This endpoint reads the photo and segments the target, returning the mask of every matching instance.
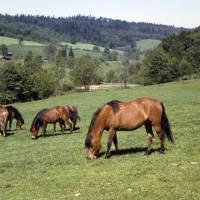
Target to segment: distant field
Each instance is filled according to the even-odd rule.
[[[161,42],[160,40],[148,39],[144,40],[142,40],[137,42],[137,47],[140,48],[141,52],[142,51],[154,48],[155,47]]]
[[[19,44],[18,39],[11,38],[7,37],[2,37],[1,35],[0,39],[0,43],[3,44],[10,45]],[[23,40],[22,45],[29,46],[42,46],[42,44],[36,42],[28,41],[24,41]]]
[[[29,41],[23,41],[21,46],[19,43],[17,39],[6,37],[0,37],[0,43],[8,45],[9,52],[10,51],[14,53],[24,53],[29,50],[31,50],[34,52],[39,53],[44,56],[43,50],[42,48],[43,44],[35,42]],[[92,44],[88,44],[80,43],[74,44],[63,42],[61,43],[64,45],[68,44],[68,48],[71,46],[73,49],[75,56],[80,56],[84,55],[88,53],[94,58],[98,58],[103,54],[101,53],[93,52],[91,51],[94,45]],[[141,51],[150,49],[156,47],[160,42],[160,40],[148,39],[146,40],[142,40],[137,42],[137,47],[140,48]],[[105,47],[99,47],[102,52],[104,48]]]

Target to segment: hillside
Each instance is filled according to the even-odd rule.
[[[129,22],[104,18],[97,18],[89,16],[83,16],[79,15],[65,18],[61,17],[57,18],[46,16],[33,16],[29,15],[27,16],[22,14],[13,16],[6,14],[7,15],[0,14],[0,32],[1,36],[5,36],[15,38],[23,38],[23,40],[33,41],[40,42],[51,42],[59,44],[62,42],[69,42],[75,45],[77,42],[88,43],[104,47],[108,47],[114,49],[127,46],[136,47],[136,42],[145,39],[153,39],[160,40],[169,35],[174,33],[175,34],[179,33],[182,30],[187,30],[184,28],[177,28],[173,26],[169,26],[160,24],[156,24],[141,22],[136,23],[134,22]]]

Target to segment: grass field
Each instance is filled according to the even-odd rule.
[[[44,59],[46,56],[44,53],[43,48],[43,44],[35,42],[29,41],[23,41],[21,46],[17,39],[6,37],[0,37],[0,44],[6,44],[8,47],[8,51],[13,53],[14,56],[18,54],[18,53],[23,55],[24,56],[30,50],[32,51],[34,55],[37,54],[42,55]],[[74,49],[73,50],[75,57],[77,57],[88,54],[93,58],[98,58],[102,56],[103,47],[99,47],[101,51],[100,53],[91,51],[94,45],[90,44],[80,43],[75,44],[67,43],[63,42],[62,45],[68,45],[68,49],[70,46]],[[142,40],[137,42],[137,47],[140,48],[141,51],[153,48],[158,45],[160,41],[158,40],[149,39],[145,40]]]
[[[137,41],[137,47],[140,48],[141,51],[143,51],[151,49],[157,46],[160,42],[160,40],[148,39],[145,40]]]
[[[200,199],[200,153],[200,136],[199,132],[200,128],[200,80],[183,81],[160,85],[141,87],[137,87],[124,90],[113,88],[90,92],[76,93],[54,97],[45,100],[13,104],[22,114],[25,120],[23,130],[15,131],[14,128],[15,121],[13,122],[12,131],[8,131],[8,135],[6,138],[0,137],[0,199],[17,200],[40,199],[44,200],[55,199],[79,199],[83,200],[94,199],[133,199],[142,200],[163,199],[167,200],[176,199],[186,200],[191,199]],[[121,152],[119,156],[115,156],[113,151],[110,159],[104,159],[107,143],[107,132],[105,131],[101,140],[102,144],[101,157],[95,160],[86,160],[87,150],[84,146],[84,143],[90,122],[93,115],[97,108],[107,102],[114,99],[123,100],[132,99],[143,96],[149,96],[157,98],[163,101],[170,121],[175,143],[174,145],[169,143],[166,138],[165,144],[166,150],[164,155],[160,155],[157,150],[160,147],[158,138],[156,134],[153,143],[153,150],[151,156],[144,156],[145,149],[147,146],[147,138],[144,127],[134,131],[124,132],[118,132],[119,145]],[[73,103],[78,106],[78,110],[81,120],[77,125],[79,129],[75,130],[73,134],[69,134],[68,128],[62,136],[57,125],[57,132],[54,134],[52,125],[48,125],[47,134],[46,138],[40,137],[36,140],[31,140],[29,130],[33,119],[38,111],[46,107],[51,107],[55,105],[64,105]],[[111,150],[114,151],[114,145]]]

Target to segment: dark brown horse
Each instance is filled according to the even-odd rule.
[[[65,106],[55,106],[55,107],[48,109],[44,109],[39,112],[35,117],[32,123],[30,131],[31,131],[31,137],[32,139],[36,139],[40,127],[42,127],[44,136],[46,136],[46,128],[48,123],[50,123],[63,122],[67,123],[70,128],[70,132],[71,134],[73,130],[72,123],[69,122],[69,118],[71,118],[72,116],[73,119],[78,118],[79,120],[79,116],[74,112],[70,109]],[[61,123],[61,127],[63,135],[64,133],[64,125]]]
[[[15,107],[11,106],[6,106],[5,108],[7,109],[9,114],[8,117],[9,127],[9,131],[11,128],[12,122],[15,117],[16,120],[16,130],[20,130],[22,125],[24,124],[24,120],[21,114]]]
[[[0,126],[2,130],[4,138],[5,136],[6,138],[6,129],[8,118],[8,114],[9,114],[6,108],[0,107]],[[0,134],[1,136],[1,131]]]
[[[88,159],[97,158],[99,152],[101,148],[101,144],[100,141],[104,130],[110,131],[109,132],[107,147],[106,157],[110,157],[110,151],[113,140],[117,152],[119,151],[117,138],[116,131],[133,130],[137,129],[143,125],[145,126],[148,138],[148,145],[146,155],[150,154],[151,149],[152,145],[152,140],[154,136],[152,126],[154,127],[160,140],[161,148],[159,153],[164,153],[164,133],[165,133],[169,141],[173,143],[172,133],[170,129],[170,125],[166,114],[164,106],[162,102],[156,99],[147,97],[122,102],[115,100],[107,103],[98,109],[94,114],[91,121],[88,132],[85,142],[85,145],[88,149]]]
[[[72,115],[70,118],[70,119],[73,125],[73,130],[77,129],[76,128],[77,119],[81,120],[80,119],[80,117],[77,118],[76,116],[74,119]],[[78,115],[77,106],[76,106],[72,104],[65,106],[69,109],[70,109],[77,114],[77,117]],[[61,120],[59,123],[61,128],[64,124],[64,128],[65,126],[65,125],[64,121]],[[54,131],[56,131],[56,123],[52,124],[54,125]]]

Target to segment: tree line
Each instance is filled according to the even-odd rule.
[[[140,22],[136,23],[110,19],[101,17],[97,18],[90,16],[84,16],[80,15],[69,17],[58,17],[58,18],[47,16],[34,16],[30,15],[18,14],[13,16],[6,14],[0,14],[0,35],[15,38],[19,38],[19,41],[23,40],[34,41],[43,43],[47,42],[51,42],[58,45],[61,41],[70,42],[74,44],[77,42],[89,43],[100,46],[107,47],[112,49],[120,47],[125,47],[127,46],[136,47],[136,41],[143,39],[158,39],[160,40],[169,35],[174,33],[175,34],[179,33],[182,30],[188,30],[182,27],[178,28],[170,26],[159,24],[148,23]]]
[[[163,39],[159,45],[155,48],[150,51],[146,56],[143,61],[140,69],[135,77],[135,82],[139,84],[146,85],[169,82],[174,81],[180,78],[185,79],[190,78],[192,74],[196,78],[200,78],[200,26],[195,29],[191,31],[182,31],[178,34],[173,34]]]

